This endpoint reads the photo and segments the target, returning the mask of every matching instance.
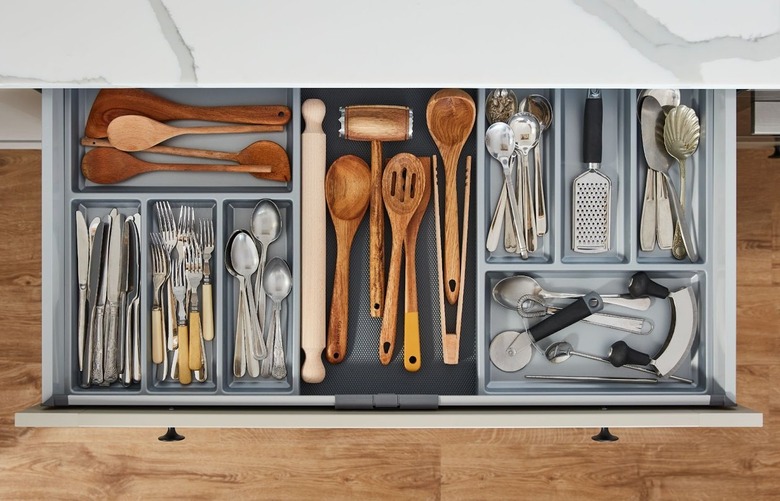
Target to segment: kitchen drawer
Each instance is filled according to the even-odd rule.
[[[379,365],[376,351],[381,320],[368,315],[368,253],[353,250],[350,283],[350,350],[347,359],[337,366],[325,363],[327,375],[323,384],[301,382],[300,317],[303,308],[299,292],[307,283],[300,275],[301,203],[300,108],[306,98],[321,98],[326,104],[327,165],[348,152],[369,160],[369,144],[338,139],[338,107],[350,104],[402,104],[415,110],[414,137],[409,141],[384,143],[385,159],[401,151],[423,156],[439,154],[425,126],[425,106],[434,89],[158,89],[152,91],[172,100],[193,104],[287,104],[293,115],[284,132],[262,136],[285,146],[291,160],[292,178],[289,183],[272,183],[243,175],[153,173],[113,185],[94,185],[82,177],[79,163],[86,149],[78,144],[96,89],[44,90],[42,237],[43,311],[42,405],[16,414],[18,426],[413,427],[750,426],[761,426],[762,415],[736,405],[736,248],[735,92],[719,90],[684,90],[682,101],[698,111],[702,126],[702,143],[690,162],[690,214],[695,220],[701,258],[696,262],[678,261],[660,252],[643,253],[638,246],[638,228],[645,173],[636,114],[637,90],[604,90],[604,170],[613,181],[612,245],[606,254],[575,254],[570,247],[571,182],[584,168],[580,158],[584,89],[516,89],[519,96],[534,92],[545,94],[554,106],[554,125],[545,134],[544,166],[551,230],[527,262],[500,250],[491,253],[484,248],[487,230],[501,185],[500,168],[484,149],[486,89],[469,90],[477,105],[477,122],[461,156],[460,177],[466,155],[473,156],[470,221],[460,364],[443,365],[440,339],[433,218],[430,206],[422,224],[417,258],[423,368],[414,374],[403,370],[400,331],[395,356],[389,367]],[[561,366],[550,364],[537,352],[527,369],[513,373],[500,372],[489,360],[489,340],[504,329],[523,330],[523,319],[491,301],[491,287],[502,278],[521,273],[536,277],[547,289],[624,292],[630,275],[642,270],[669,287],[693,286],[699,301],[699,332],[691,356],[679,370],[695,384],[622,385],[537,382],[524,379],[524,374],[556,373],[631,376],[632,372],[573,358]],[[113,386],[83,389],[76,384],[75,316],[76,312],[74,210],[106,214],[110,207],[142,213],[142,382],[127,388]],[[153,205],[158,200],[189,203],[215,220],[217,240],[213,257],[216,337],[210,348],[212,376],[203,384],[184,387],[155,380],[150,351],[151,266],[147,255],[149,229],[154,228]],[[287,232],[275,252],[290,263],[294,288],[284,308],[288,375],[283,381],[243,380],[231,376],[232,340],[238,288],[223,266],[225,240],[235,228],[246,227],[254,204],[265,197],[279,205]],[[650,311],[658,327],[644,338],[575,325],[539,343],[541,348],[563,338],[576,343],[581,352],[602,353],[617,339],[652,352],[662,345],[670,313],[660,307]],[[228,136],[180,137],[171,144],[236,152],[257,137]],[[330,304],[336,239],[331,223],[327,226],[328,298]],[[368,250],[367,217],[358,231],[353,247]]]

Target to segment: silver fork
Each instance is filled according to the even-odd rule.
[[[168,273],[170,274],[172,259],[172,251],[177,241],[178,234],[172,208],[168,201],[158,201],[155,205],[160,233],[161,242],[166,256],[168,268]],[[173,297],[172,287],[169,280],[166,285],[165,296],[165,333],[167,336],[166,350],[176,350],[178,343],[178,339],[176,335],[175,300]],[[171,375],[175,378],[175,373],[172,366]],[[163,372],[167,373],[167,360],[166,361],[166,370]],[[167,359],[167,352],[165,358]]]
[[[189,306],[189,368],[194,371],[199,371],[203,366],[203,354],[201,350],[202,342],[201,324],[200,319],[198,295],[198,289],[203,278],[202,265],[202,253],[198,242],[194,235],[191,235],[185,247],[185,268],[188,285],[188,291],[190,299]],[[196,380],[200,377],[200,372],[195,373]]]
[[[214,330],[212,289],[210,263],[211,256],[214,249],[214,231],[212,219],[201,219],[199,222],[199,240],[202,245],[203,261],[203,274],[201,320],[202,320],[202,336],[208,342],[214,338]]]
[[[184,259],[174,264],[171,275],[173,293],[177,303],[177,320],[178,326],[177,330],[178,342],[178,379],[181,384],[190,384],[192,377],[189,367],[188,344],[188,332],[186,307],[187,281],[185,277],[185,268]]]
[[[168,277],[169,273],[168,258],[163,243],[161,233],[150,233],[151,242],[150,249],[152,264],[152,276],[154,293],[153,296],[152,319],[152,359],[154,364],[162,364],[162,380],[167,379],[167,350],[164,335],[162,310],[161,306],[162,302],[162,288]]]

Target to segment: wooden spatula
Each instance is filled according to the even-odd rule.
[[[85,126],[85,135],[95,138],[107,138],[107,127],[112,120],[122,115],[143,115],[159,121],[164,121],[185,119],[232,123],[275,125],[286,125],[292,116],[288,106],[274,105],[221,106],[215,107],[185,105],[173,102],[140,89],[103,89],[98,94],[93,104]]]

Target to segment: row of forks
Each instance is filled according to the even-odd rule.
[[[214,249],[214,232],[212,219],[201,219],[196,226],[194,207],[184,205],[180,206],[178,220],[174,216],[174,212],[169,201],[160,201],[155,204],[159,232],[151,233],[152,278],[154,291],[152,313],[152,361],[161,368],[160,380],[173,379],[187,385],[194,379],[201,383],[208,379],[208,363],[205,342],[214,339],[213,308],[210,259]],[[202,288],[202,316],[198,292]],[[168,351],[172,352],[169,369]]]

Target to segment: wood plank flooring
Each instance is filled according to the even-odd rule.
[[[0,499],[97,498],[370,499],[519,499],[589,498],[640,499],[771,499],[780,494],[780,373],[778,331],[780,323],[780,160],[767,160],[768,150],[740,150],[738,196],[738,399],[742,405],[764,412],[765,426],[761,429],[613,429],[621,440],[608,445],[591,442],[592,429],[562,430],[180,430],[188,439],[175,445],[156,441],[163,429],[20,429],[13,426],[13,413],[40,400],[40,152],[30,151],[0,151],[0,218],[4,230],[0,234],[0,431]]]

